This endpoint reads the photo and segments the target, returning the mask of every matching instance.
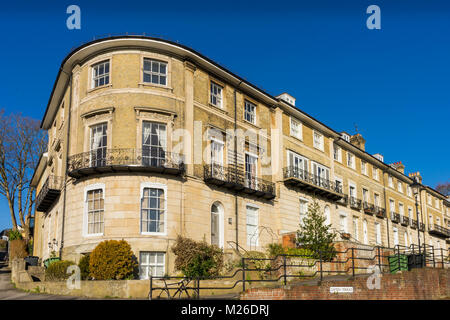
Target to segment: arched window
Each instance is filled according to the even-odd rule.
[[[223,231],[222,233],[223,225],[223,207],[220,202],[216,202],[212,205],[211,210],[211,243],[220,247],[223,247]]]

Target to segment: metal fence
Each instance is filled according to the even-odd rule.
[[[395,273],[399,271],[409,271],[415,268],[431,267],[436,268],[450,268],[449,250],[428,245],[412,245],[408,247],[398,245],[393,248],[379,247],[354,247],[339,251],[335,250],[335,256],[331,260],[326,258],[331,252],[318,252],[294,255],[290,254],[283,254],[270,258],[250,258],[242,257],[238,268],[230,275],[205,278],[191,278],[180,276],[166,276],[158,277],[149,275],[150,284],[149,299],[155,297],[161,299],[188,298],[186,299],[200,298],[202,292],[211,291],[219,291],[225,294],[232,292],[236,293],[235,288],[240,286],[243,293],[246,289],[248,284],[262,283],[276,283],[287,285],[288,281],[307,279],[324,281],[328,277],[337,275],[354,277],[359,274],[363,275],[372,274],[377,267],[380,273]]]

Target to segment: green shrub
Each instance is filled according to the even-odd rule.
[[[33,239],[31,239],[28,241],[27,248],[28,254],[32,256],[33,254]]]
[[[138,265],[135,257],[128,242],[124,240],[116,241],[118,240],[107,240],[98,244],[91,254],[89,260],[89,273],[92,278],[96,280],[115,280],[130,279],[136,274]]]
[[[280,255],[285,254],[285,250],[280,243],[270,243],[267,247],[267,253],[270,258],[273,258]]]
[[[90,274],[89,268],[90,258],[90,254],[85,254],[87,255],[82,256],[78,264],[78,266],[80,270],[80,275],[82,280],[85,280],[89,278],[89,272]]]
[[[66,280],[71,276],[69,275],[72,275],[67,273],[67,268],[72,265],[76,265],[74,262],[66,260],[62,260],[60,261],[56,261],[50,264],[46,270],[45,273],[45,279],[49,281],[62,281]]]
[[[11,230],[8,235],[8,237],[10,241],[15,240],[21,240],[23,239],[22,235],[19,230]]]
[[[175,268],[183,272],[184,275],[191,278],[210,278],[219,275],[222,270],[224,262],[224,257],[223,250],[215,245],[210,245],[203,241],[199,242],[185,237],[178,236],[172,250],[176,257],[175,262]]]

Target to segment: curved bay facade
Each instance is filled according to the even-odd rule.
[[[151,267],[155,274],[173,273],[173,259],[170,248],[178,234],[220,245],[227,252],[237,248],[262,251],[268,243],[279,242],[284,234],[295,232],[313,197],[318,199],[332,227],[342,234],[350,233],[350,241],[372,245],[417,244],[417,228],[427,243],[446,249],[448,236],[449,203],[443,195],[421,184],[417,214],[415,197],[410,188],[412,177],[404,175],[402,163],[390,165],[365,152],[364,139],[359,135],[349,136],[335,131],[295,107],[295,99],[286,94],[273,97],[191,49],[160,39],[127,36],[98,40],[73,50],[62,63],[42,123],[49,136],[48,152],[42,155],[32,182],[37,189],[34,253],[46,260],[55,250],[65,259],[77,260],[104,239],[124,239],[129,242],[144,271]]]

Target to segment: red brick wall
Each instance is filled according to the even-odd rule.
[[[380,289],[369,290],[367,286],[367,277],[358,277],[352,280],[328,282],[324,281],[321,285],[315,286],[289,285],[285,287],[275,288],[256,288],[248,290],[240,296],[242,300],[351,300],[399,300],[437,299],[445,297],[450,297],[450,270],[446,269],[423,268],[395,274],[383,274],[380,280]],[[330,293],[330,287],[353,287],[353,293]]]

